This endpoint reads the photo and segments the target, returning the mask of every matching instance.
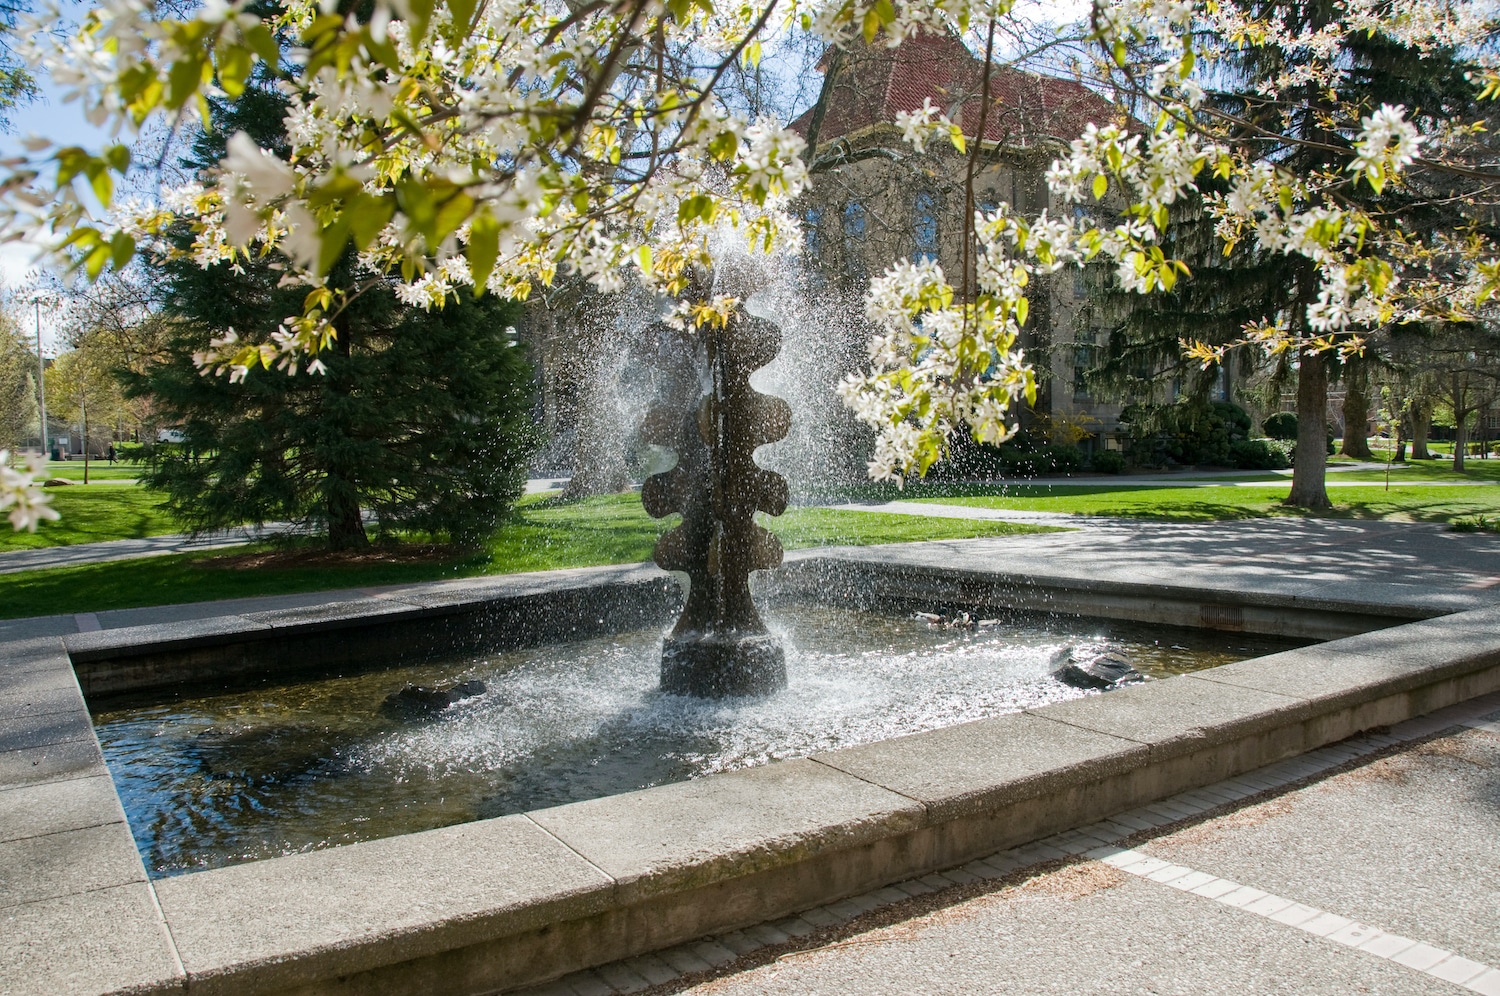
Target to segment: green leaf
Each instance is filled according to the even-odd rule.
[[[959,125],[955,124],[949,126],[949,137],[952,145],[958,153],[962,155],[966,153],[966,140]]]
[[[231,98],[239,97],[244,92],[245,84],[253,65],[254,55],[249,49],[235,45],[221,47],[219,54],[218,76],[220,85]]]
[[[470,26],[477,4],[476,0],[448,0],[448,5],[452,18],[452,35],[455,40],[464,38],[468,35]]]
[[[83,263],[85,271],[91,280],[97,279],[102,272],[106,264],[110,261],[112,254],[108,245],[101,243],[91,250],[85,257]]]
[[[648,275],[652,273],[653,269],[653,257],[650,245],[642,245],[637,252],[637,258],[640,268],[643,273]]]
[[[500,225],[488,212],[475,216],[470,224],[470,236],[465,252],[473,278],[475,294],[481,296],[498,257]]]
[[[168,79],[167,106],[171,109],[179,109],[197,93],[206,63],[200,54],[194,53],[173,62],[169,70]]]
[[[280,50],[272,31],[262,23],[257,23],[248,28],[244,33],[245,42],[267,65],[274,69],[279,65],[280,55]]]
[[[867,44],[873,43],[881,27],[879,15],[872,8],[863,16],[862,31],[864,39]]]
[[[1108,186],[1108,182],[1107,178],[1103,173],[1095,176],[1093,183],[1093,194],[1096,200],[1100,200],[1105,196]]]
[[[136,242],[128,233],[118,232],[112,238],[110,243],[111,261],[115,269],[123,269],[130,261],[136,251]]]
[[[737,150],[739,142],[738,136],[732,131],[725,130],[711,140],[708,146],[709,153],[717,160],[726,161],[732,158]]]
[[[475,199],[461,191],[457,191],[447,198],[439,208],[434,219],[434,229],[430,239],[433,247],[459,228],[469,218],[475,207]]]
[[[86,171],[89,177],[92,189],[101,205],[108,206],[112,198],[114,183],[112,177],[102,162],[96,160]]]
[[[679,224],[684,224],[696,218],[701,218],[707,222],[712,222],[717,210],[717,206],[713,197],[706,194],[698,194],[686,199],[680,204],[678,218]]]
[[[341,216],[331,224],[324,228],[320,234],[320,244],[317,273],[321,276],[328,273],[342,254],[349,238],[349,225],[346,219]]]
[[[1024,325],[1029,315],[1029,299],[1022,297],[1015,302],[1015,310],[1016,320],[1019,325]]]
[[[354,199],[351,207],[347,214],[356,249],[364,251],[394,215],[395,203],[392,197],[362,194]]]
[[[894,23],[896,19],[896,11],[891,0],[877,0],[873,9],[879,19],[882,26],[890,25]]]
[[[1127,53],[1127,47],[1124,38],[1117,38],[1114,43],[1112,51],[1113,58],[1117,65],[1122,68],[1126,65]]]
[[[122,144],[117,144],[109,147],[104,151],[102,158],[108,166],[117,172],[123,174],[127,171],[131,161],[131,153],[130,148]]]

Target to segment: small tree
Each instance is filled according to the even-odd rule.
[[[97,344],[86,341],[58,356],[45,375],[49,411],[72,414],[79,426],[84,462],[84,483],[89,484],[91,460],[100,426],[112,426],[125,408],[123,392],[113,373],[114,357]]]
[[[1500,396],[1500,336],[1495,328],[1486,324],[1477,328],[1464,329],[1450,328],[1434,340],[1425,364],[1432,375],[1437,395],[1452,411],[1455,430],[1453,470],[1464,472],[1469,427],[1475,416],[1489,408]]]
[[[27,441],[39,422],[35,377],[38,360],[26,343],[8,312],[0,312],[0,449],[8,449],[13,452]]]

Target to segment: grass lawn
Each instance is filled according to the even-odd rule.
[[[92,460],[89,465],[89,478],[90,484],[103,481],[123,481],[136,479],[145,472],[145,465],[140,463],[117,462],[113,467],[103,460]],[[82,482],[84,475],[84,464],[82,459],[67,461],[48,461],[42,480],[58,478]]]
[[[1389,478],[1392,486],[1428,482],[1459,484],[1500,483],[1500,457],[1486,460],[1472,457],[1466,460],[1465,472],[1460,473],[1453,471],[1451,458],[1390,464]],[[1388,472],[1383,468],[1333,471],[1327,474],[1327,482],[1330,487],[1355,483],[1385,483]],[[1291,470],[1234,477],[1234,481],[1241,483],[1257,481],[1273,482],[1290,481]],[[1182,480],[1200,482],[1226,481],[1224,477],[1192,476]],[[1121,479],[1123,483],[1129,483],[1127,477]]]
[[[676,520],[651,520],[641,508],[637,494],[593,498],[577,504],[526,503],[499,529],[485,551],[461,557],[413,560],[399,556],[356,563],[298,562],[294,553],[262,563],[267,546],[225,552],[165,556],[0,575],[0,617],[8,618],[310,591],[365,587],[459,577],[645,561],[658,535]],[[923,540],[965,538],[1043,531],[1035,527],[980,520],[934,519],[894,514],[795,509],[767,523],[789,549],[826,545],[858,545]]]
[[[1449,522],[1457,518],[1500,513],[1500,489],[1492,484],[1436,486],[1419,483],[1390,488],[1329,488],[1335,508],[1318,514],[1280,505],[1290,489],[1286,483],[1268,487],[1224,485],[1175,488],[1130,486],[1127,479],[1117,484],[1052,489],[1044,485],[1012,486],[999,496],[992,487],[949,488],[945,496],[913,495],[913,500],[1025,511],[1048,511],[1088,515],[1140,517],[1169,521],[1202,521],[1283,515],[1322,516],[1371,519],[1393,518],[1408,521]]]
[[[59,521],[43,522],[35,533],[12,531],[8,523],[0,517],[0,552],[15,550],[161,535],[180,531],[181,527],[168,513],[157,507],[161,496],[136,486],[116,484],[48,488],[52,507],[62,515]]]

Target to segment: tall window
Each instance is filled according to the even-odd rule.
[[[865,272],[864,245],[868,230],[869,220],[868,213],[863,204],[857,201],[851,201],[844,207],[842,221],[844,240],[844,265],[846,273],[852,276],[860,276]]]
[[[1084,402],[1091,400],[1087,382],[1087,373],[1093,368],[1099,335],[1096,329],[1076,332],[1075,341],[1073,378],[1073,395],[1075,401]]]
[[[804,249],[808,255],[816,260],[821,250],[821,210],[816,208],[808,208],[804,214],[803,221]]]
[[[928,191],[920,191],[915,196],[913,203],[913,226],[918,260],[936,260],[938,251],[938,236],[937,203],[935,195]]]

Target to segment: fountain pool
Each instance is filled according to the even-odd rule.
[[[787,646],[788,688],[761,698],[700,699],[660,691],[660,625],[573,643],[459,656],[348,676],[120,707],[102,702],[94,725],[148,871],[158,877],[553,806],[990,717],[1086,694],[1050,678],[1050,657],[1064,645],[1104,640],[1129,654],[1142,672],[1157,678],[1271,653],[1306,643],[1242,634],[1043,616],[1008,615],[996,625],[971,630],[936,627],[910,616],[791,602],[767,611],[768,621]],[[478,678],[487,690],[427,719],[402,719],[381,713],[383,699],[407,684],[436,685]]]

